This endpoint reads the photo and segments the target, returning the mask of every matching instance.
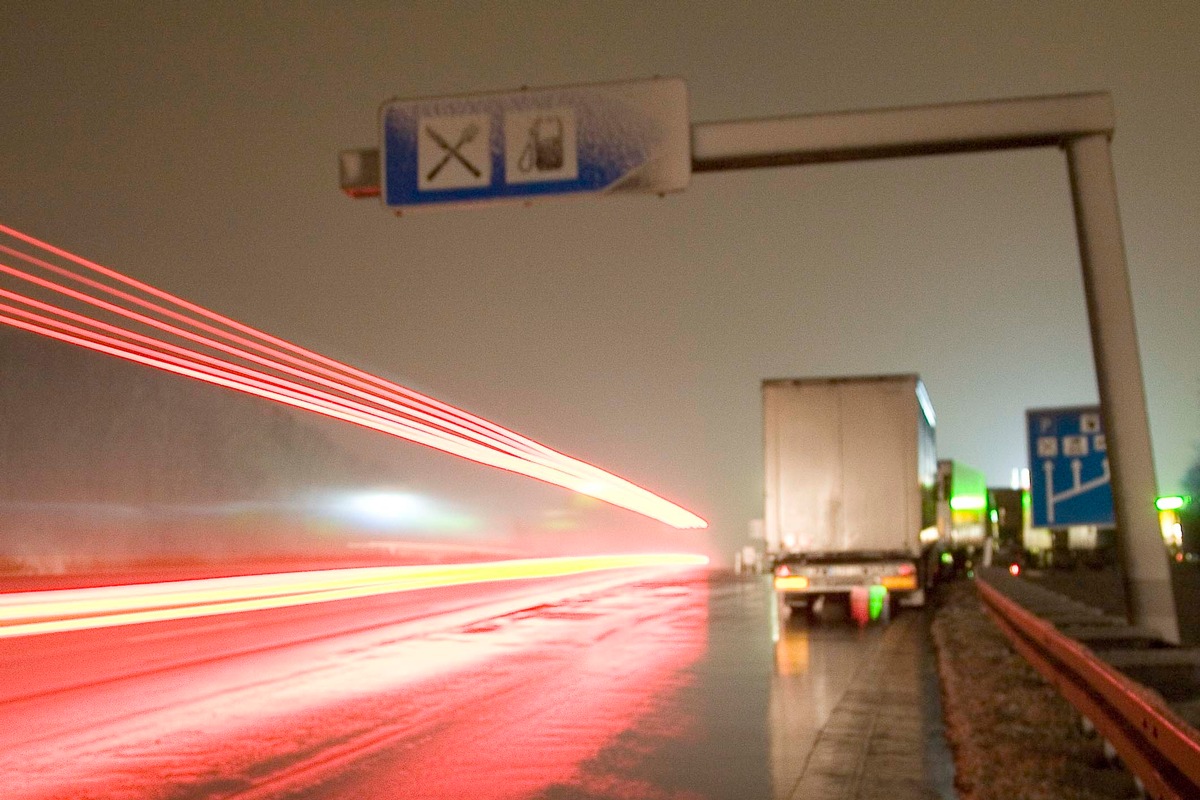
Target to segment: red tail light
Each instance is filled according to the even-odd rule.
[[[788,576],[792,574],[790,568],[785,564],[781,564],[776,567],[775,572],[775,576]]]
[[[897,571],[899,575],[904,576],[912,575],[916,572],[916,568],[913,564],[905,563],[900,565]]]

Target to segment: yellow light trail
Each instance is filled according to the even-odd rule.
[[[456,564],[342,569],[193,580],[159,583],[0,594],[0,638],[8,638],[237,613],[466,584],[559,577],[608,570],[656,567],[704,566],[709,558],[692,554],[629,554],[526,559]]]

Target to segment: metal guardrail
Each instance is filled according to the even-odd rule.
[[[1147,796],[1156,800],[1193,800],[1200,797],[1200,744],[1189,735],[1183,722],[1156,695],[1102,661],[1089,649],[1022,607],[982,579],[977,584],[986,610],[1022,656],[1076,708],[1114,748],[1126,766],[1141,782]]]

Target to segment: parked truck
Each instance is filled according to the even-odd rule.
[[[917,375],[766,380],[763,384],[765,474],[765,536],[767,552],[774,565],[774,587],[782,603],[818,612],[826,597],[847,597],[864,591],[887,597],[890,605],[921,605],[940,565],[936,488],[938,468],[935,444],[935,416],[927,393]]]

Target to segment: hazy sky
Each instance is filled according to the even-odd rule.
[[[701,175],[679,196],[603,199],[391,217],[373,201],[349,201],[336,190],[338,149],[377,144],[376,112],[383,99],[675,75],[688,82],[693,120],[701,121],[1110,89],[1118,115],[1114,157],[1139,330],[1160,488],[1174,492],[1200,441],[1200,146],[1200,4],[1193,2],[866,3],[594,2],[6,3],[0,10],[0,220],[258,326],[414,386],[651,486],[712,520],[721,547],[731,549],[762,509],[760,380],[774,377],[918,371],[939,411],[939,453],[979,466],[999,485],[1026,459],[1022,433],[1025,408],[1095,402],[1096,395],[1063,155],[1050,150]],[[517,491],[518,479],[501,476],[499,491]],[[415,460],[439,472],[436,458]]]

